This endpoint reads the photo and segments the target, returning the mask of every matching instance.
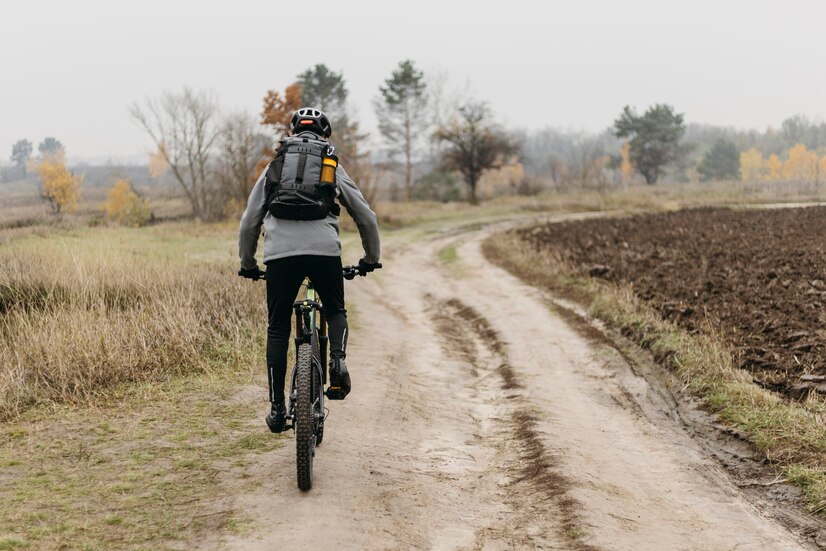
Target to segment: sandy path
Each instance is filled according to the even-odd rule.
[[[238,496],[235,506],[255,522],[245,534],[224,536],[220,549],[298,549],[308,545],[346,549],[489,549],[722,550],[807,549],[796,536],[757,510],[678,424],[645,403],[651,391],[612,348],[589,341],[549,309],[539,292],[485,261],[478,246],[488,230],[474,230],[405,243],[400,239],[386,244],[387,268],[373,277],[347,284],[348,301],[356,317],[348,358],[355,390],[345,402],[331,402],[324,442],[316,454],[314,490],[303,494],[296,489],[293,443],[261,457],[255,476],[262,482],[255,492]],[[439,249],[453,242],[458,246],[459,262],[443,267],[436,259]]]

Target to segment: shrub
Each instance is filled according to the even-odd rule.
[[[82,182],[82,177],[74,175],[66,168],[60,155],[46,157],[37,167],[37,171],[42,180],[41,195],[48,202],[53,213],[58,214],[63,211],[70,212],[76,209],[80,195],[80,190]]]
[[[136,193],[133,189],[131,183],[127,180],[118,180],[109,191],[105,205],[105,211],[108,219],[119,224],[134,227],[142,226],[149,222],[154,218],[147,201]]]

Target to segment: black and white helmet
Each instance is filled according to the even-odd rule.
[[[296,134],[305,131],[311,131],[328,139],[332,132],[332,127],[326,115],[320,110],[310,107],[302,107],[295,112],[290,123],[290,128],[293,134]]]

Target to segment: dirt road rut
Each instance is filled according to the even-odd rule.
[[[341,549],[439,549],[768,550],[808,549],[804,540],[761,512],[671,417],[646,406],[652,393],[646,381],[636,375],[615,349],[589,340],[549,308],[541,293],[484,260],[479,245],[490,229],[474,229],[412,240],[400,237],[386,243],[386,270],[347,286],[348,302],[355,320],[348,358],[355,390],[344,402],[332,402],[324,442],[316,454],[314,490],[302,494],[296,487],[293,443],[261,457],[255,475],[262,481],[256,492],[238,496],[234,506],[254,523],[240,535],[223,536],[219,549],[299,549],[307,546]],[[438,260],[440,249],[456,246],[458,260],[445,264]]]

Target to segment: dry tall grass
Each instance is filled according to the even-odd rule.
[[[185,230],[185,226],[171,226],[140,230],[90,229],[41,238],[34,234],[9,241],[0,251],[0,418],[13,417],[31,405],[51,401],[75,401],[98,397],[108,386],[209,369],[216,361],[231,362],[261,334],[265,316],[262,286],[238,278],[230,254],[231,244],[218,237]]]

